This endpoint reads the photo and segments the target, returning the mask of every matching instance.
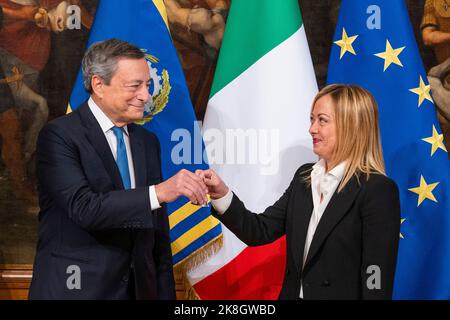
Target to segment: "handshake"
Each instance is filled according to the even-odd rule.
[[[187,170],[183,169],[167,180],[155,186],[156,195],[160,203],[168,203],[174,201],[181,196],[186,196],[190,200],[192,204],[204,206],[208,203],[208,194],[212,200],[221,198],[227,194],[229,189],[220,177],[212,169],[204,170],[197,170],[193,173]]]

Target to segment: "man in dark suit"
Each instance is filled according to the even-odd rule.
[[[143,128],[132,123],[142,118],[145,105],[150,99],[148,90],[151,78],[144,54],[137,48],[123,41],[113,39],[94,44],[86,53],[83,59],[83,73],[85,86],[91,94],[89,101],[70,114],[50,122],[40,133],[37,148],[37,172],[39,185],[40,215],[39,238],[30,293],[30,299],[175,299],[175,294],[168,221],[164,204],[173,201],[182,195],[186,196],[195,204],[205,204],[207,188],[201,180],[192,173],[184,170],[162,183],[159,143],[157,137]]]

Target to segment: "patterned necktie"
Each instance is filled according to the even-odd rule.
[[[131,189],[131,182],[128,163],[126,148],[123,135],[123,128],[121,128],[114,126],[112,129],[117,139],[117,155],[116,162],[120,172],[124,188],[127,189]]]

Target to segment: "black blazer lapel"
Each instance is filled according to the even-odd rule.
[[[116,189],[124,189],[120,173],[117,166],[108,143],[104,134],[99,124],[92,113],[87,103],[85,103],[77,110],[86,129],[86,135],[88,139],[102,160],[106,170],[108,173]]]
[[[147,175],[145,154],[143,138],[136,129],[137,124],[128,124],[128,130],[133,161],[135,177],[136,187],[141,187],[146,186],[146,179]]]
[[[353,177],[344,189],[339,193],[335,192],[321,218],[314,235],[309,249],[306,261],[304,265],[305,270],[308,264],[315,255],[329,234],[340,220],[345,216],[359,192],[361,188],[358,184],[357,178]]]
[[[312,197],[311,187],[302,182],[300,187],[303,188],[301,195],[295,203],[293,207],[294,212],[293,225],[294,225],[293,229],[294,235],[292,236],[293,242],[292,246],[294,259],[298,272],[302,270],[304,250],[306,236],[313,208],[313,204]]]

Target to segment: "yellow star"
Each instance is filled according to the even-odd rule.
[[[402,218],[401,221],[401,226],[403,224],[406,219],[404,218]],[[403,239],[404,239],[404,237],[402,233],[400,231],[400,238]]]
[[[408,90],[418,95],[419,97],[418,106],[419,108],[425,99],[426,99],[433,103],[433,101],[430,94],[430,89],[431,89],[430,85],[425,85],[425,84],[421,76],[420,77],[420,82],[419,87]]]
[[[443,134],[438,134],[438,133],[434,125],[433,126],[433,131],[432,136],[427,138],[423,138],[422,140],[431,144],[432,146],[431,153],[431,155],[432,157],[437,150],[439,148],[447,152],[447,150],[443,142]]]
[[[431,201],[437,202],[437,201],[432,192],[439,183],[439,182],[428,184],[426,182],[422,175],[421,174],[420,186],[418,187],[407,189],[410,191],[415,193],[419,195],[418,200],[418,206],[417,204],[418,208],[422,202],[426,199],[433,200]]]
[[[386,42],[386,51],[384,52],[378,53],[374,55],[385,60],[384,67],[384,71],[393,63],[403,67],[403,66],[401,62],[398,57],[401,52],[403,51],[405,47],[397,48],[398,49],[393,49],[389,41],[388,39]]]
[[[342,39],[334,42],[336,44],[341,48],[340,55],[340,59],[342,59],[342,58],[346,52],[349,52],[355,55],[357,55],[356,54],[352,45],[358,36],[358,35],[353,36],[349,37],[348,37],[344,27],[343,30],[342,35]]]

